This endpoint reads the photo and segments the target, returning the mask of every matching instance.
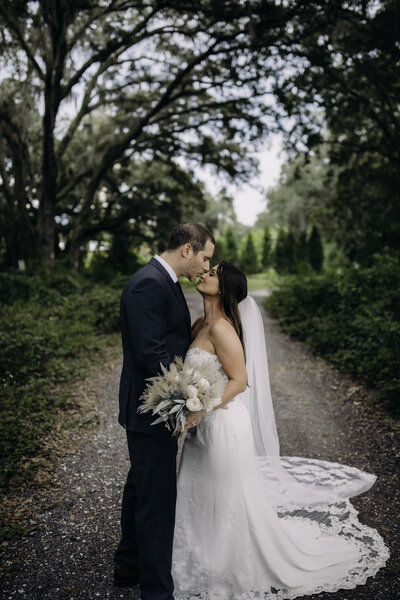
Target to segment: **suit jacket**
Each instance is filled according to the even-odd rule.
[[[119,394],[119,423],[130,431],[145,433],[164,433],[171,435],[162,423],[153,427],[151,423],[156,418],[149,413],[139,414],[137,410],[146,383],[145,379],[160,373],[160,362],[167,368],[176,356],[184,357],[191,340],[191,327],[190,314],[185,299],[168,273],[157,259],[152,258],[149,263],[134,274],[124,288],[121,299],[120,310],[120,317],[123,351],[123,365],[121,374]]]

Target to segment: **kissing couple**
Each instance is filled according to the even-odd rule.
[[[123,493],[121,517],[122,538],[115,553],[114,584],[118,587],[140,586],[141,600],[246,600],[253,598],[280,600],[356,587],[375,574],[386,562],[389,553],[378,531],[361,524],[348,498],[369,490],[376,477],[350,466],[312,459],[279,456],[279,445],[270,390],[262,316],[255,301],[248,294],[246,277],[235,265],[224,261],[210,269],[215,242],[210,232],[199,223],[185,222],[172,230],[167,249],[134,274],[126,285],[122,294],[120,319],[122,335],[123,357],[119,397],[119,422],[126,430],[131,465]],[[159,374],[161,364],[167,369],[176,356],[184,358],[194,370],[207,362],[224,375],[226,382],[221,398],[211,412],[188,413],[178,479],[176,475],[177,441],[162,423],[152,425],[152,416],[138,412],[147,379]],[[178,280],[179,275],[193,281],[199,277],[197,289],[204,301],[204,316],[192,324],[185,298]]]

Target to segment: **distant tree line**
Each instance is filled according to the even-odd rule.
[[[265,224],[261,236],[256,234],[260,242],[256,244],[255,235],[251,229],[243,236],[243,241],[239,240],[232,225],[227,226],[223,236],[216,239],[216,247],[213,258],[214,265],[221,260],[226,260],[238,266],[248,275],[266,271],[272,266],[280,274],[286,274],[303,273],[309,271],[318,273],[322,270],[324,258],[323,246],[318,227],[314,223],[308,235],[305,230],[298,235],[293,234],[292,230],[280,227],[274,242],[269,224]]]

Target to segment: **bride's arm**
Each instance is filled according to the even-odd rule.
[[[220,363],[228,378],[222,397],[221,402],[214,410],[220,408],[226,408],[226,406],[233,398],[244,390],[247,385],[247,377],[244,353],[240,340],[232,325],[224,319],[218,319],[210,329],[210,339],[213,344]]]

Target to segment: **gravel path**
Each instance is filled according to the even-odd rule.
[[[104,366],[102,377],[90,381],[97,426],[80,433],[76,445],[68,455],[58,459],[53,475],[54,485],[39,493],[40,502],[34,502],[30,519],[36,528],[29,536],[6,543],[2,549],[0,599],[25,598],[31,600],[77,600],[115,598],[138,600],[138,590],[116,590],[112,586],[113,552],[119,538],[119,514],[122,489],[129,466],[124,431],[117,425],[117,396],[120,368],[120,359]],[[378,474],[378,481],[368,493],[353,500],[362,521],[378,529],[390,546],[391,558],[388,565],[364,586],[352,590],[309,597],[321,600],[391,600],[400,599],[400,584],[396,567],[399,537],[397,517],[400,493],[398,475],[396,471],[396,442],[399,436],[394,424],[384,415],[377,415],[369,408],[365,398],[369,393],[348,378],[339,374],[326,362],[316,358],[301,344],[291,340],[281,332],[279,326],[264,313],[271,381],[282,454],[316,457],[350,464]],[[201,313],[200,298],[195,294],[186,294],[193,319]],[[253,294],[260,303],[266,292],[257,292]],[[21,502],[30,502],[29,498],[22,495]]]

